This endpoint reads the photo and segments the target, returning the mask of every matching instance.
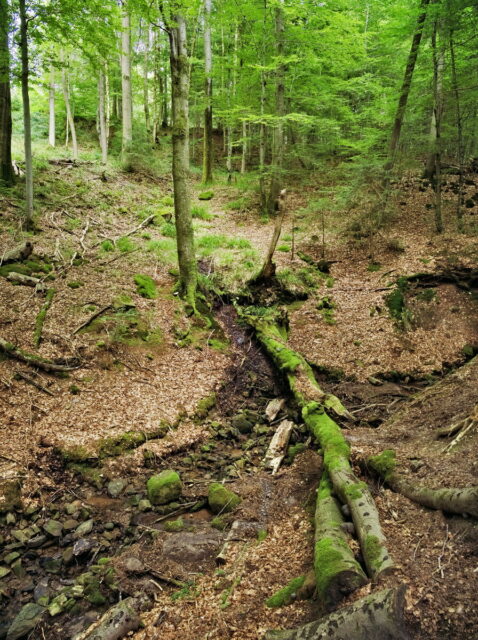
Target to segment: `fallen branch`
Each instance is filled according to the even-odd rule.
[[[33,386],[45,393],[53,397],[56,395],[47,388],[38,382],[33,378],[21,371],[16,371],[14,377],[16,379],[22,379]]]
[[[34,342],[35,347],[38,347],[41,341],[43,328],[47,313],[51,305],[53,298],[55,294],[55,289],[51,288],[46,291],[46,297],[45,301],[40,310],[37,316],[35,321]]]
[[[367,460],[367,465],[379,475],[391,489],[415,502],[429,508],[457,514],[467,514],[478,517],[478,485],[465,488],[452,488],[430,489],[410,482],[396,471],[396,458],[394,450],[385,450],[380,455],[372,457]]]
[[[88,319],[81,324],[75,329],[73,331],[70,335],[74,335],[86,327],[97,318],[106,311],[110,309],[113,306],[110,304],[103,307],[97,311],[92,314]]]
[[[292,430],[294,426],[294,422],[287,420],[283,420],[279,425],[273,436],[263,461],[264,467],[272,470],[272,475],[276,474],[286,454]]]
[[[0,350],[10,357],[16,359],[29,365],[35,367],[42,369],[48,372],[66,372],[78,369],[81,365],[77,359],[72,359],[71,364],[58,364],[50,360],[37,355],[29,353],[20,349],[2,338],[0,338]]]
[[[41,291],[45,288],[41,280],[37,278],[12,271],[7,274],[6,279],[14,284],[18,284],[35,288],[37,291]]]
[[[374,593],[317,621],[294,630],[284,631],[268,631],[265,636],[265,640],[341,640],[345,639],[356,640],[408,640],[410,636],[407,630],[404,618],[404,597],[407,586],[403,585],[396,589],[388,589]]]

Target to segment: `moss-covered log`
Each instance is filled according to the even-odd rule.
[[[334,497],[331,483],[326,470],[323,475],[318,489],[315,516],[315,532],[314,565],[318,595],[329,606],[334,605],[346,595],[367,583],[367,579],[360,565],[356,560],[349,546],[347,536],[344,530],[344,520],[339,505]]]
[[[467,514],[478,517],[478,485],[464,488],[448,488],[432,489],[417,485],[409,481],[396,470],[396,458],[394,450],[386,450],[379,455],[369,458],[367,463],[386,483],[391,489],[403,495],[411,500],[429,508],[457,514]]]
[[[140,604],[137,600],[130,597],[119,602],[108,610],[99,620],[94,623],[84,632],[77,637],[77,640],[120,640],[126,636],[130,631],[134,631],[138,629],[140,625],[140,619],[138,611]]]
[[[66,372],[74,370],[81,366],[78,359],[71,359],[64,364],[57,363],[37,355],[29,353],[17,347],[13,344],[0,337],[0,351],[2,351],[8,356],[25,363],[31,366],[36,367],[48,372]]]
[[[265,640],[342,640],[346,639],[355,640],[407,640],[410,636],[407,630],[403,615],[404,605],[404,595],[407,588],[403,585],[396,589],[388,589],[374,593],[317,621],[308,624],[297,629],[285,631],[268,631],[265,636]]]
[[[358,480],[353,472],[349,461],[350,449],[342,434],[340,427],[325,411],[344,417],[349,417],[349,413],[337,397],[323,392],[316,380],[313,371],[302,355],[289,348],[277,324],[267,318],[247,315],[246,319],[255,330],[257,337],[278,368],[285,374],[294,397],[301,409],[305,423],[319,443],[324,453],[324,464],[338,497],[349,506],[360,543],[369,576],[375,579],[393,567],[393,562],[387,550],[385,538],[381,529],[378,513],[375,504],[366,484]]]
[[[43,327],[47,313],[51,305],[53,298],[55,294],[55,289],[51,288],[46,291],[46,297],[45,301],[40,310],[36,318],[35,324],[34,339],[34,344],[37,348],[41,342]]]

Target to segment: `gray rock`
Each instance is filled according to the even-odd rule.
[[[36,548],[40,547],[47,541],[47,537],[45,535],[41,534],[30,539],[27,544],[28,548]]]
[[[62,523],[56,520],[48,520],[43,528],[50,536],[55,537],[60,537],[62,533],[63,529]]]
[[[42,578],[37,584],[34,589],[33,595],[35,602],[39,602],[40,598],[44,599],[48,599],[51,595],[52,591],[48,585],[50,580],[47,578]]]
[[[35,603],[28,603],[23,607],[13,621],[7,633],[6,640],[18,640],[24,637],[34,629],[40,621],[45,611],[45,608]]]
[[[239,414],[232,417],[231,422],[233,428],[238,430],[242,434],[246,434],[251,432],[253,428],[253,423],[243,414]]]
[[[125,565],[125,570],[129,573],[140,573],[144,572],[145,568],[142,562],[138,559],[134,557],[130,557],[125,560],[124,567]]]
[[[214,530],[206,533],[193,533],[185,532],[173,534],[164,542],[163,549],[163,554],[168,558],[187,568],[200,568],[214,561],[217,551],[222,539],[222,534],[218,531]]]
[[[80,538],[83,536],[87,535],[92,532],[94,522],[93,519],[89,519],[80,524],[75,531],[75,534],[74,534],[76,538]]]
[[[113,498],[117,498],[122,492],[126,486],[127,482],[121,479],[116,479],[110,481],[107,486],[107,491],[109,495]]]
[[[139,501],[138,505],[138,509],[141,513],[142,512],[150,511],[152,508],[151,502],[147,499],[143,499]]]
[[[95,540],[87,539],[82,538],[76,541],[73,546],[73,556],[79,556],[86,553],[90,552],[97,544]]]

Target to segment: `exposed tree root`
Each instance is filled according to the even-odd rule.
[[[42,369],[48,372],[66,372],[74,370],[80,367],[81,365],[78,359],[70,359],[70,361],[65,364],[58,364],[50,360],[22,350],[0,337],[0,351],[2,351],[8,356],[34,367]]]
[[[324,393],[315,379],[312,369],[302,356],[289,348],[277,324],[267,318],[248,315],[244,317],[255,330],[257,337],[275,364],[287,377],[288,383],[296,401],[301,409],[304,421],[323,449],[325,466],[336,494],[349,507],[358,537],[369,576],[374,579],[393,568],[393,562],[387,550],[385,538],[380,525],[378,513],[372,497],[366,484],[358,480],[353,472],[349,461],[350,449],[342,434],[340,427],[325,411],[331,412],[343,417],[350,417],[349,413],[336,396]],[[338,573],[342,572],[343,568],[340,564]]]
[[[41,308],[41,309],[36,318],[35,325],[34,338],[34,342],[35,348],[39,346],[41,341],[43,328],[47,313],[51,305],[53,298],[55,294],[55,289],[51,288],[46,291],[46,298],[44,303]]]
[[[406,585],[397,588],[379,591],[368,596],[321,619],[294,630],[282,631],[268,631],[265,636],[265,640],[395,640],[406,640],[410,637],[407,631],[403,614]]]
[[[396,459],[394,450],[386,450],[379,455],[369,458],[367,463],[387,484],[393,490],[426,507],[456,514],[467,514],[478,517],[478,486],[463,488],[451,488],[431,489],[413,484],[396,471]]]

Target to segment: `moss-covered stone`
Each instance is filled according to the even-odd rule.
[[[272,596],[266,600],[266,606],[273,608],[278,608],[290,604],[294,600],[298,590],[303,586],[305,580],[305,576],[301,576],[291,580],[287,585],[278,591]]]
[[[137,291],[139,295],[145,298],[149,299],[153,299],[157,298],[158,294],[156,284],[154,280],[150,276],[142,274],[136,274],[134,277],[134,281],[137,287]]]
[[[11,512],[22,507],[21,488],[21,480],[14,478],[16,479],[10,479],[0,480],[0,514]]]
[[[161,505],[166,504],[178,499],[182,492],[182,485],[180,477],[178,473],[172,470],[165,470],[160,473],[149,478],[147,485],[148,498],[152,505]]]
[[[300,442],[295,444],[288,447],[287,454],[287,463],[292,464],[296,456],[306,450],[307,450],[307,445],[304,443]]]
[[[214,483],[209,486],[208,495],[208,503],[211,510],[216,514],[231,512],[239,505],[242,499],[236,494],[228,489],[222,483]]]
[[[185,529],[185,525],[184,521],[181,517],[177,519],[165,522],[164,525],[164,529],[169,532],[179,532]]]
[[[214,191],[210,190],[206,190],[198,194],[198,199],[202,201],[207,201],[211,200],[214,196]]]
[[[394,450],[389,449],[384,451],[380,454],[369,458],[368,463],[375,472],[379,474],[382,478],[386,480],[394,472],[396,465],[396,455]]]
[[[197,406],[195,413],[195,417],[202,419],[206,418],[208,414],[215,405],[216,403],[216,395],[217,394],[213,393],[200,400]]]
[[[84,447],[79,445],[75,445],[67,448],[57,448],[56,451],[60,456],[65,463],[83,463],[95,456]]]

